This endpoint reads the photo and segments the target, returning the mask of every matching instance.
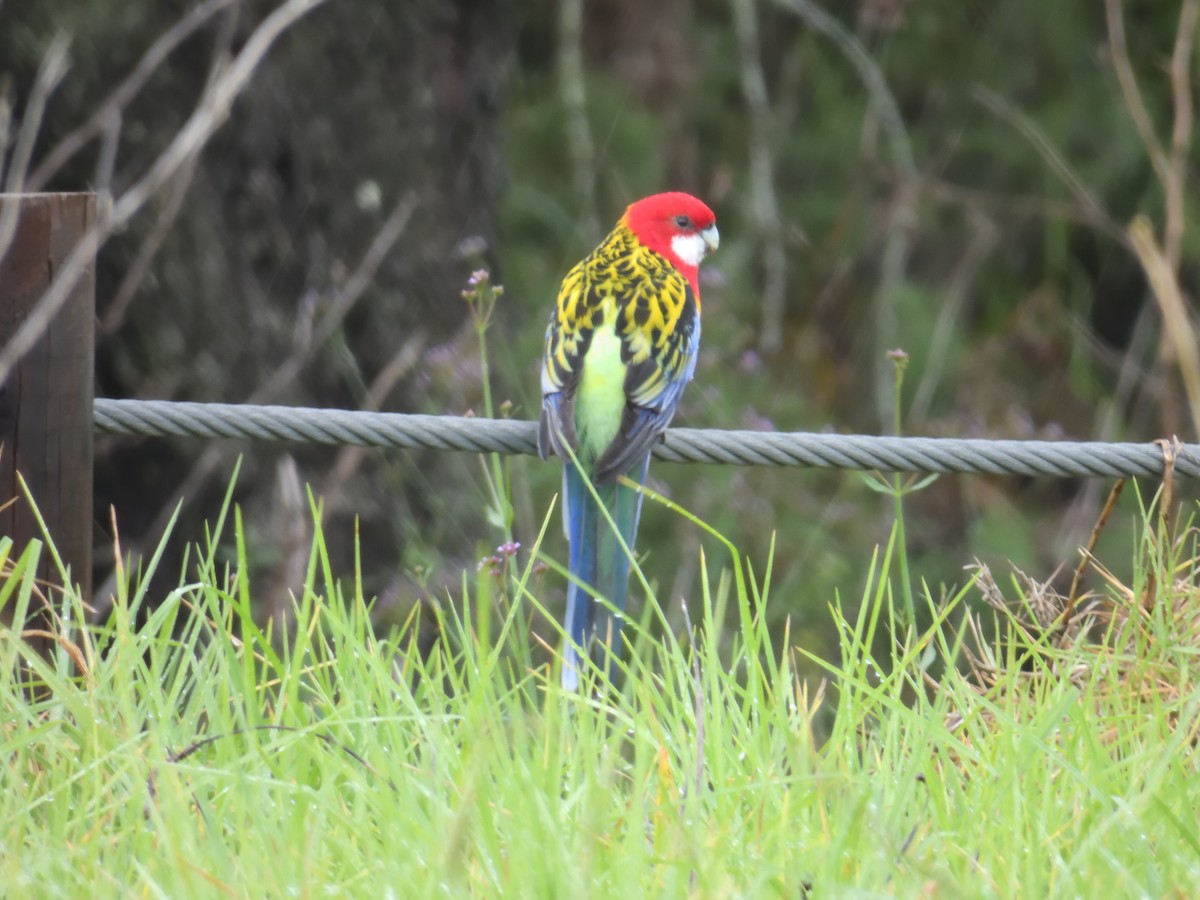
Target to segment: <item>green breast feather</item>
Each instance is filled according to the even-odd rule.
[[[575,407],[575,425],[579,440],[579,450],[582,461],[592,462],[602,454],[618,433],[627,401],[625,387],[627,367],[622,358],[622,342],[615,329],[615,311],[604,314],[604,322],[594,330],[588,351],[584,356]]]

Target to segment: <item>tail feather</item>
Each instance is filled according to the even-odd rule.
[[[581,650],[586,653],[612,678],[611,655],[619,651],[630,559],[621,542],[632,551],[641,514],[642,494],[631,487],[616,482],[596,485],[596,493],[617,528],[614,532],[580,471],[572,463],[564,466],[564,528],[569,544],[569,570],[581,583],[591,587],[592,591],[573,581],[568,584],[566,621],[567,641],[562,672],[562,685],[567,691],[578,688]],[[644,483],[649,461],[648,456],[628,470],[627,476],[639,484]],[[611,604],[612,609],[593,597],[592,593]]]

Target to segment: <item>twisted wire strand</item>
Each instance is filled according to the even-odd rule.
[[[1032,441],[878,436],[706,429],[672,428],[653,452],[656,458],[676,462],[734,465],[786,466],[924,473],[976,473],[1063,477],[1107,477],[1162,476],[1167,455],[1173,456],[1175,473],[1200,478],[1200,444]],[[94,404],[94,422],[100,432],[133,435],[249,439],[257,441],[502,453],[511,455],[536,454],[536,423],[531,421],[252,405],[97,399]]]

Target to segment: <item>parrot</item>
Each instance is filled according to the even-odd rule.
[[[630,561],[641,511],[642,493],[620,477],[640,486],[645,483],[651,451],[671,421],[697,364],[701,311],[698,271],[703,258],[719,246],[714,212],[702,201],[682,191],[650,195],[629,205],[610,233],[564,276],[546,332],[541,376],[542,398],[537,445],[542,461],[553,455],[563,459],[563,528],[568,542],[568,582],[561,684],[566,691],[578,690],[582,653],[590,655],[611,682],[609,665],[620,634]],[[597,497],[616,526],[615,534],[597,502]]]

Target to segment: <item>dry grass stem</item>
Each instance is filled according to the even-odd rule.
[[[1110,491],[1107,499],[1093,528],[1087,544],[1075,569],[1063,613],[1063,628],[1069,628],[1079,595],[1079,590],[1088,561],[1094,551],[1100,535],[1107,524],[1126,483],[1126,479],[1122,478],[1117,480]]]
[[[1179,701],[1198,689],[1186,671],[1177,671],[1167,660],[1172,652],[1194,653],[1200,646],[1200,589],[1194,581],[1200,562],[1194,555],[1174,565],[1146,560],[1146,582],[1140,591],[1125,583],[1093,555],[1091,548],[1081,551],[1083,564],[1093,569],[1104,584],[1104,594],[1065,597],[1019,570],[1014,573],[1021,584],[1021,600],[1009,603],[986,565],[976,563],[976,585],[985,604],[999,614],[994,633],[978,613],[967,613],[962,651],[970,681],[978,692],[998,702],[1002,693],[1007,707],[1020,716],[1022,702],[1036,705],[1041,694],[1038,683],[1046,679],[1066,679],[1104,708],[1122,709],[1131,704],[1166,708],[1170,727],[1200,733],[1200,714],[1180,712]],[[1168,546],[1149,537],[1149,546],[1161,548],[1164,560],[1186,552],[1185,540],[1195,541],[1190,533]],[[947,727],[957,729],[970,717],[965,710],[955,710],[948,718]],[[984,712],[973,717],[983,725],[978,734],[986,733],[992,718]],[[1110,743],[1120,737],[1114,729],[1104,739]]]

